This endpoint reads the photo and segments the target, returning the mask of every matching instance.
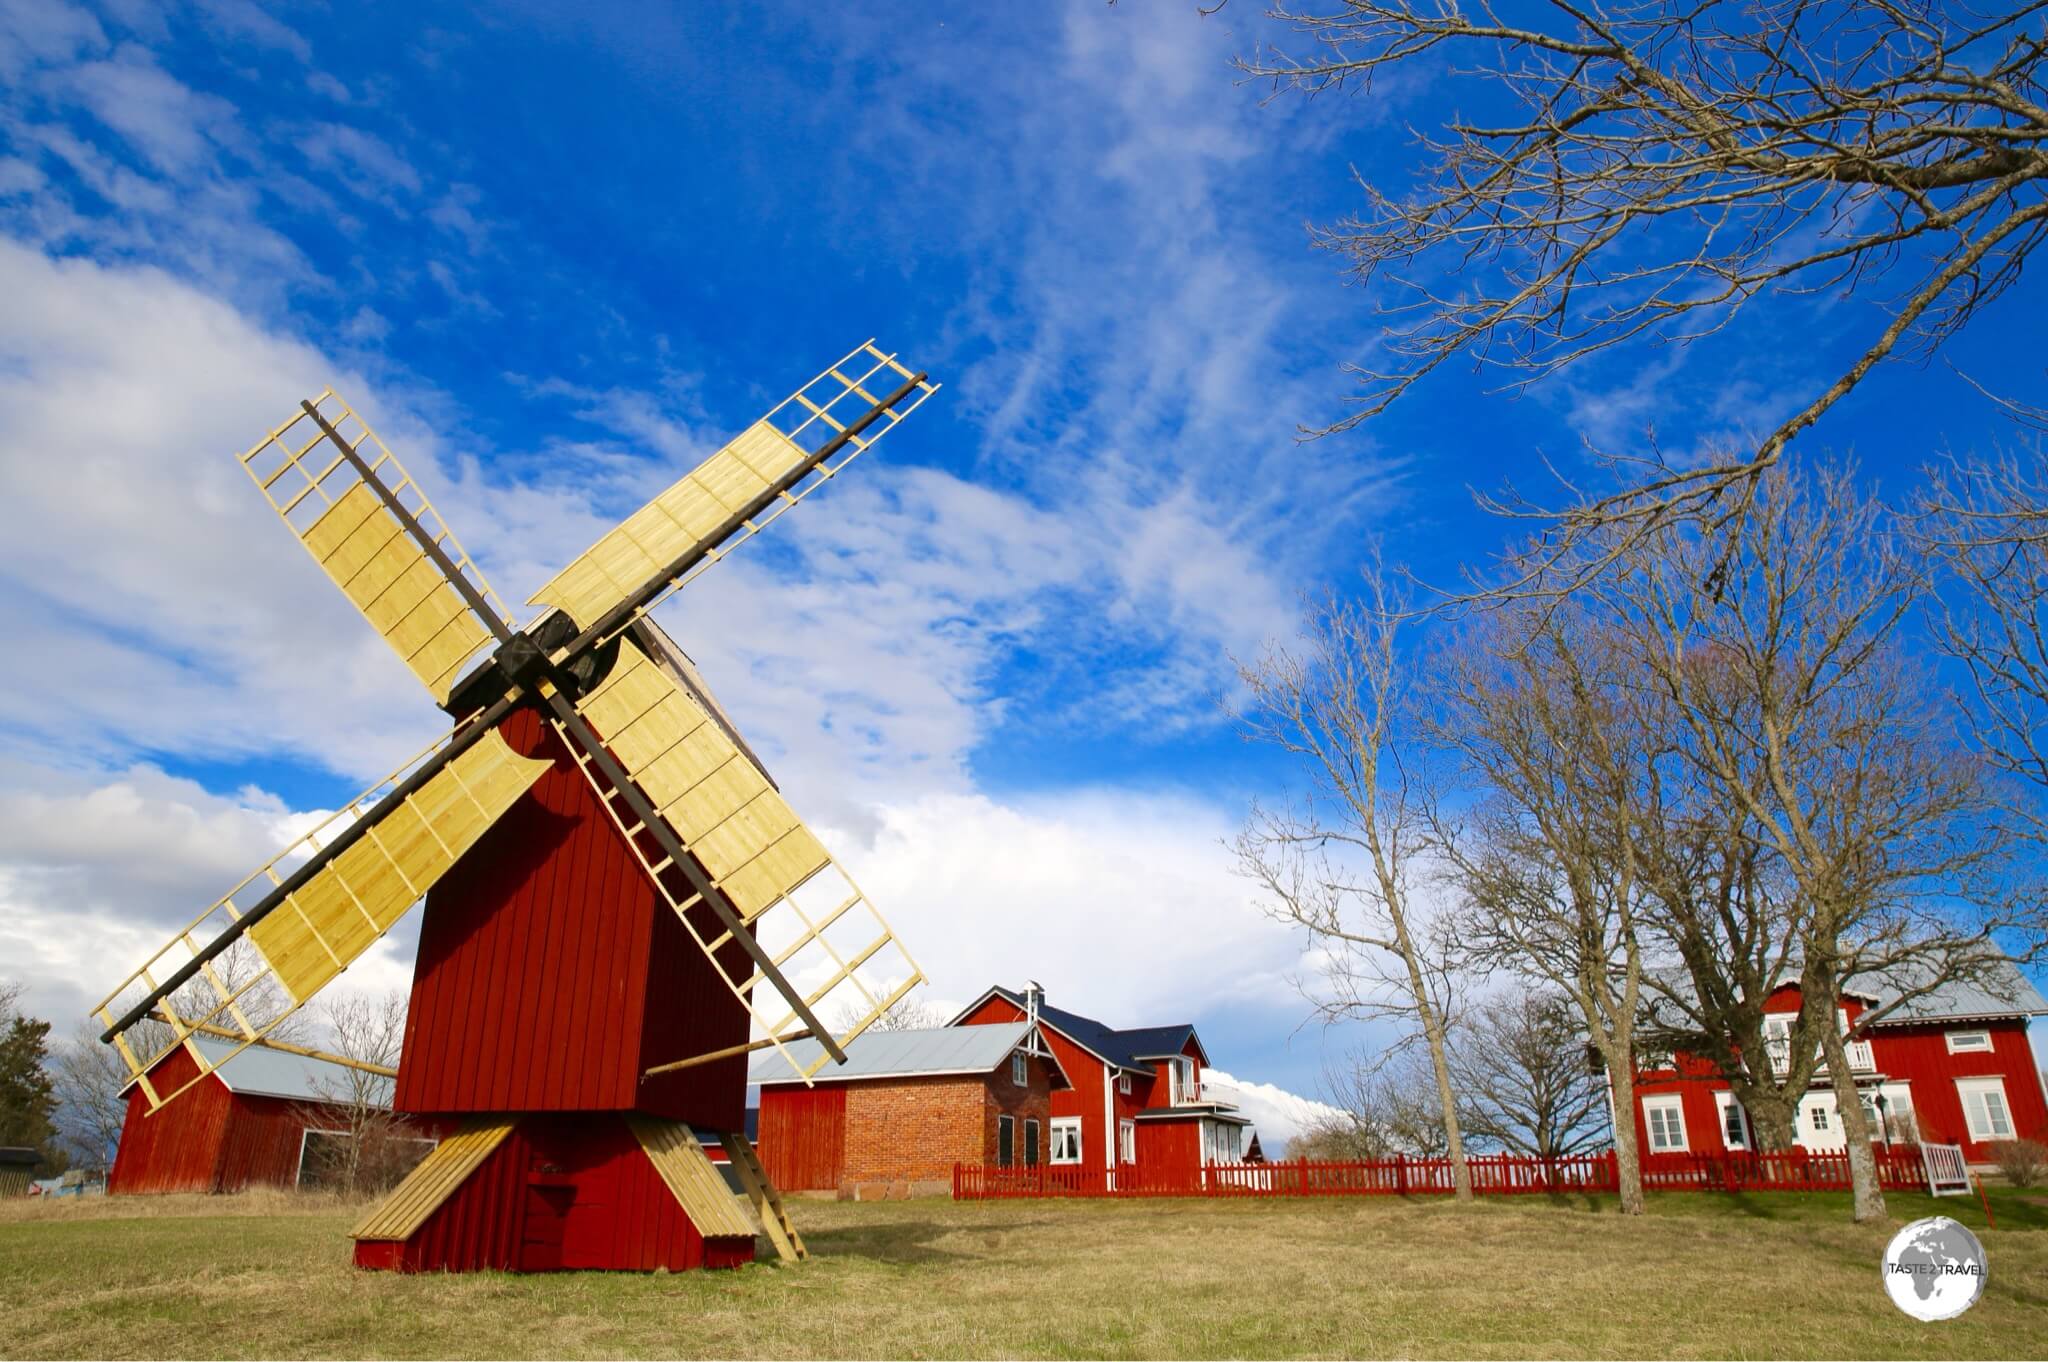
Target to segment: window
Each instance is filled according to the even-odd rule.
[[[1970,1135],[1973,1140],[2004,1140],[2013,1138],[2014,1129],[2001,1077],[1956,1079]]]
[[[1120,1094],[1129,1095],[1132,1091],[1132,1079],[1128,1073],[1119,1073],[1117,1080],[1117,1090]]]
[[[1135,1122],[1131,1120],[1119,1121],[1119,1162],[1133,1164],[1137,1163],[1136,1130]]]
[[[1236,1163],[1239,1158],[1238,1140],[1239,1136],[1238,1127],[1225,1123],[1219,1122],[1214,1124],[1213,1143],[1213,1163]]]
[[[1681,1152],[1687,1150],[1687,1145],[1680,1097],[1676,1095],[1643,1097],[1642,1104],[1651,1152]]]
[[[1990,1052],[1993,1048],[1990,1033],[1986,1030],[1969,1030],[1965,1031],[1950,1031],[1945,1034],[1946,1048],[1949,1053],[1969,1053]]]
[[[1808,1109],[1809,1120],[1812,1128],[1815,1132],[1824,1132],[1830,1128],[1830,1110],[1824,1106],[1816,1104]]]
[[[1081,1119],[1077,1117],[1053,1118],[1050,1122],[1050,1141],[1049,1162],[1056,1165],[1065,1164],[1079,1164],[1082,1159],[1082,1142]]]
[[[999,1116],[997,1124],[997,1162],[999,1166],[1007,1167],[1013,1165],[1014,1151],[1014,1119],[1009,1116]]]
[[[1731,1150],[1746,1150],[1750,1148],[1749,1127],[1745,1110],[1731,1093],[1718,1092],[1714,1095],[1719,1106],[1721,1129],[1724,1147]]]
[[[1011,1058],[1011,1080],[1014,1085],[1022,1087],[1029,1087],[1029,1075],[1027,1059],[1022,1052],[1014,1053]]]
[[[1027,1118],[1024,1122],[1024,1162],[1026,1167],[1035,1167],[1039,1164],[1040,1148],[1040,1128],[1038,1120],[1034,1118]]]

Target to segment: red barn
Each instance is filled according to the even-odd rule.
[[[1995,991],[1969,985],[1947,985],[1882,1015],[1846,1046],[1864,1112],[1887,1142],[1960,1144],[1972,1164],[1990,1164],[1995,1142],[2019,1138],[2048,1141],[2048,1094],[2028,1034],[2029,1017],[2048,1015],[2048,1001],[2014,970]],[[1637,1080],[1636,1127],[1646,1169],[1683,1155],[1753,1150],[1756,1137],[1747,1116],[1711,1063],[1681,1054],[1647,1065]],[[1829,1076],[1823,1064],[1799,1106],[1794,1126],[1799,1146],[1818,1151],[1838,1151],[1847,1145]],[[1788,982],[1775,990],[1765,1006],[1770,1062],[1782,1073],[1789,1063],[1789,1027],[1801,1004],[1798,986]],[[1870,1010],[1884,1007],[1898,996],[1881,984],[1851,981],[1837,1014],[1845,1034]]]
[[[759,1153],[773,1181],[784,1190],[836,1190],[860,1198],[948,1193],[954,1163],[1032,1166],[1047,1158],[1053,1102],[1070,1084],[1037,1028],[1021,1020],[1005,1025],[868,1032],[848,1045],[846,1065],[825,1071],[807,1088],[779,1054],[756,1060],[751,1077],[760,1084]],[[815,1041],[790,1047],[800,1064],[817,1059]]]
[[[147,1100],[135,1084],[127,1090],[128,1108],[115,1161],[108,1179],[109,1193],[233,1192],[252,1186],[294,1187],[300,1183],[310,1141],[348,1138],[346,1111],[326,1099],[346,1089],[347,1070],[326,1061],[251,1046],[233,1057],[178,1101],[150,1116]],[[188,1081],[199,1066],[183,1047],[171,1051],[150,1071],[153,1084],[177,1087]],[[186,1042],[214,1062],[234,1049],[231,1043],[197,1036]],[[433,1142],[430,1128],[420,1129],[423,1146]]]
[[[1052,1094],[1048,1163],[1104,1168],[1111,1179],[1143,1177],[1147,1169],[1173,1175],[1241,1161],[1244,1129],[1251,1124],[1231,1104],[1203,1099],[1200,1074],[1209,1059],[1192,1024],[1119,1029],[1044,1003],[1042,992],[1016,993],[994,986],[952,1021],[956,1027],[1014,1024],[1035,1014],[1053,1056],[1072,1086]]]

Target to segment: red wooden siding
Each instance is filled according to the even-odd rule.
[[[1196,1119],[1141,1122],[1136,1125],[1137,1156],[1136,1165],[1139,1177],[1148,1183],[1155,1178],[1163,1179],[1169,1185],[1182,1181],[1200,1182],[1201,1168],[1201,1121]]]
[[[744,1109],[744,1056],[642,1085],[646,1066],[745,1041],[748,1018],[648,883],[627,845],[551,731],[532,713],[520,712],[503,726],[508,741],[525,755],[551,755],[557,765],[429,892],[395,1106],[413,1112],[643,1110],[724,1130],[739,1129]]]
[[[809,1087],[765,1087],[761,1093],[757,1148],[770,1180],[781,1190],[836,1190],[845,1174],[845,1085]]]
[[[109,1179],[109,1192],[116,1194],[213,1191],[221,1150],[232,1111],[231,1095],[218,1079],[198,1083],[152,1117],[140,1089],[131,1089],[121,1140]],[[152,1069],[153,1080],[175,1088],[190,1080],[197,1067],[181,1047],[167,1056]]]
[[[1960,1077],[2001,1076],[2016,1136],[2048,1141],[2048,1104],[2025,1020],[2014,1018],[1985,1022],[1964,1021],[1874,1026],[1860,1038],[1870,1042],[1875,1074],[1889,1084],[1908,1084],[1913,1116],[1921,1137],[1931,1142],[1961,1144],[1970,1163],[1989,1163],[1994,1157],[1987,1145],[1971,1140],[1956,1083]],[[1716,1093],[1729,1090],[1710,1063],[1680,1054],[1671,1067],[1638,1078],[1635,1119],[1646,1170],[1684,1163],[1689,1155],[1723,1154],[1727,1150]],[[1686,1155],[1650,1155],[1641,1097],[1674,1093],[1680,1097],[1688,1147]],[[1990,1032],[1993,1048],[1990,1052],[1948,1053],[1946,1034],[1970,1029]],[[1765,1005],[1768,1013],[1796,1012],[1800,1004],[1796,985],[1778,989]],[[1861,1000],[1847,997],[1842,1004],[1852,1024],[1866,1008]],[[1810,1092],[1832,1094],[1825,1080]]]
[[[1109,1087],[1114,1119],[1130,1115],[1142,1107],[1142,1096],[1118,1097],[1103,1061],[1070,1040],[1047,1023],[1042,1032],[1072,1086],[1050,1093],[1050,1114],[1052,1118],[1080,1117],[1082,1140],[1081,1167],[1103,1168],[1116,1139],[1114,1123],[1104,1134],[1104,1090]],[[958,1023],[968,1025],[1013,1023],[1025,1019],[1025,1011],[999,995],[992,995]],[[1049,1148],[1050,1131],[1041,1133]]]
[[[538,1117],[521,1123],[407,1241],[361,1241],[356,1249],[357,1266],[401,1270],[673,1270],[734,1266],[753,1260],[753,1237],[703,1238],[681,1209],[624,1121],[612,1115]]]

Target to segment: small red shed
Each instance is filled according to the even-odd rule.
[[[140,1088],[131,1084],[121,1140],[108,1181],[108,1193],[233,1192],[252,1186],[294,1187],[300,1184],[309,1140],[347,1137],[346,1111],[328,1099],[345,1089],[348,1071],[330,1062],[252,1046],[221,1065],[208,1079],[152,1116]],[[158,1062],[149,1075],[160,1091],[184,1085],[198,1068],[188,1048],[197,1048],[211,1063],[234,1049],[230,1042],[196,1036]],[[420,1126],[423,1150],[435,1138],[431,1126]]]
[[[949,1193],[955,1163],[1029,1166],[1050,1160],[1050,1095],[1070,1084],[1035,1025],[1022,1020],[1006,1026],[869,1031],[847,1046],[848,1063],[822,1072],[809,1088],[779,1055],[761,1057],[750,1073],[760,1086],[759,1154],[773,1181],[784,1190],[832,1190],[861,1199]],[[800,1064],[816,1059],[815,1041],[790,1047]]]

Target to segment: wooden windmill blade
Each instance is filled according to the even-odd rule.
[[[330,388],[241,457],[241,464],[301,544],[440,703],[446,701],[455,683],[502,634],[509,613],[420,488],[371,428]],[[415,535],[386,500],[387,492],[420,529]],[[483,611],[473,608],[466,597],[485,602]]]
[[[790,806],[694,680],[678,650],[651,621],[642,620],[623,641],[610,676],[577,706],[662,824],[737,915],[738,927],[702,910],[706,898],[645,836],[651,829],[580,753],[580,765],[661,895],[749,1013],[760,1036],[741,1049],[767,1048],[814,1035],[825,1043],[814,1062],[789,1061],[807,1078],[924,978],[883,917]],[[724,1056],[723,1052],[679,1057],[650,1071],[657,1074]],[[820,1032],[814,1020],[820,1015],[849,1017],[847,1024]]]
[[[868,341],[848,353],[599,540],[530,598],[527,604],[555,607],[587,630],[653,578],[665,579],[660,597],[674,591],[806,497],[902,421],[938,387]],[[749,515],[749,507],[828,444],[843,438],[842,449]],[[706,545],[700,558],[681,574],[666,571],[697,545]],[[855,419],[878,408],[876,425],[857,426]],[[637,605],[635,615],[652,608],[660,596]],[[893,390],[909,389],[898,401],[887,403]],[[735,516],[744,517],[730,531],[721,534]]]
[[[274,1030],[373,945],[550,768],[551,762],[520,757],[492,727],[449,753],[465,736],[461,730],[439,741],[299,838],[192,921],[92,1009],[154,1111],[252,1044],[264,1044]],[[147,1073],[164,1055],[196,1033],[232,1041],[233,1049],[210,1060],[193,1047],[197,1071],[175,1090],[160,1092]]]

